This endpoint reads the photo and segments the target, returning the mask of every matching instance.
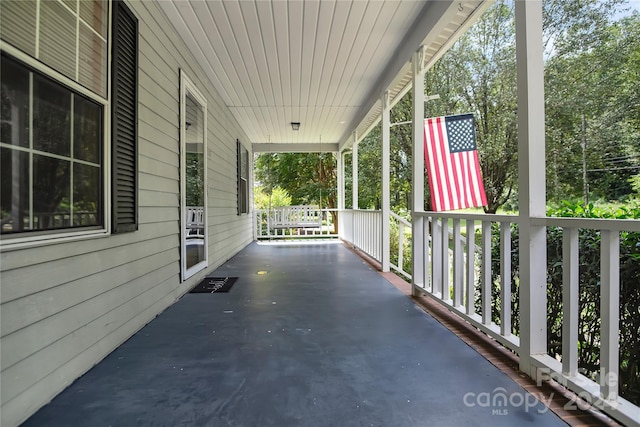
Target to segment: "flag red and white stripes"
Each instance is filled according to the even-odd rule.
[[[431,195],[432,209],[436,211],[447,211],[488,205],[487,203],[476,146],[473,120],[473,113],[452,116],[438,117],[425,119],[425,158]]]

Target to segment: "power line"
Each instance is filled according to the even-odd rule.
[[[591,169],[587,170],[587,172],[606,171],[626,170],[633,169],[640,169],[640,165],[636,166],[621,167],[613,168],[609,168]]]

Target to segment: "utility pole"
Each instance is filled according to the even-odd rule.
[[[582,158],[583,180],[583,188],[584,206],[586,207],[588,204],[588,193],[587,170],[587,161],[586,150],[587,146],[586,131],[586,121],[585,116],[586,115],[582,114],[581,119],[582,119],[581,123],[582,137]]]

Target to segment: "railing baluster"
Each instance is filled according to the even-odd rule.
[[[431,217],[425,217],[424,220],[423,234],[424,234],[423,240],[425,244],[424,253],[424,261],[423,265],[424,269],[423,273],[424,281],[424,289],[432,291],[432,287],[431,287],[429,270],[430,268],[430,259],[432,258],[430,250],[432,241],[429,235],[432,222]]]
[[[403,223],[398,221],[399,238],[398,257],[397,266],[400,271],[404,271],[403,266],[403,258],[404,236],[404,225]]]
[[[463,305],[463,294],[464,258],[461,237],[461,232],[460,219],[457,218],[453,220],[453,300],[454,307],[459,307]]]
[[[433,216],[432,225],[432,266],[431,264],[432,272],[432,293],[441,298],[443,286],[442,281],[442,247],[441,220]]]
[[[601,362],[600,383],[600,391],[603,398],[609,400],[616,400],[618,396],[619,348],[619,305],[620,293],[619,270],[619,246],[620,236],[618,231],[602,230],[601,235],[601,345],[600,358]]]
[[[578,323],[579,315],[578,311],[579,305],[579,251],[578,228],[563,228],[563,276],[562,299],[563,306],[562,335],[562,368],[563,374],[572,377],[576,376],[578,369]]]
[[[451,300],[450,294],[449,273],[449,223],[447,218],[441,218],[441,230],[442,236],[441,241],[442,271],[441,270],[442,278],[442,287],[441,296],[442,300],[447,301]]]
[[[481,276],[481,299],[482,317],[484,325],[488,325],[492,322],[491,315],[491,302],[492,297],[491,290],[492,285],[491,282],[491,221],[482,221],[482,253]]]
[[[500,222],[500,254],[501,276],[501,334],[508,337],[511,333],[511,234],[510,223],[506,222]]]
[[[466,223],[466,270],[466,312],[468,315],[475,314],[475,308],[474,304],[475,294],[475,221],[471,220],[467,220]]]

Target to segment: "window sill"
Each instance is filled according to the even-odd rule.
[[[65,243],[107,237],[111,235],[108,229],[97,229],[78,231],[59,232],[54,234],[41,234],[26,236],[14,237],[4,236],[0,237],[0,252],[6,252]]]

